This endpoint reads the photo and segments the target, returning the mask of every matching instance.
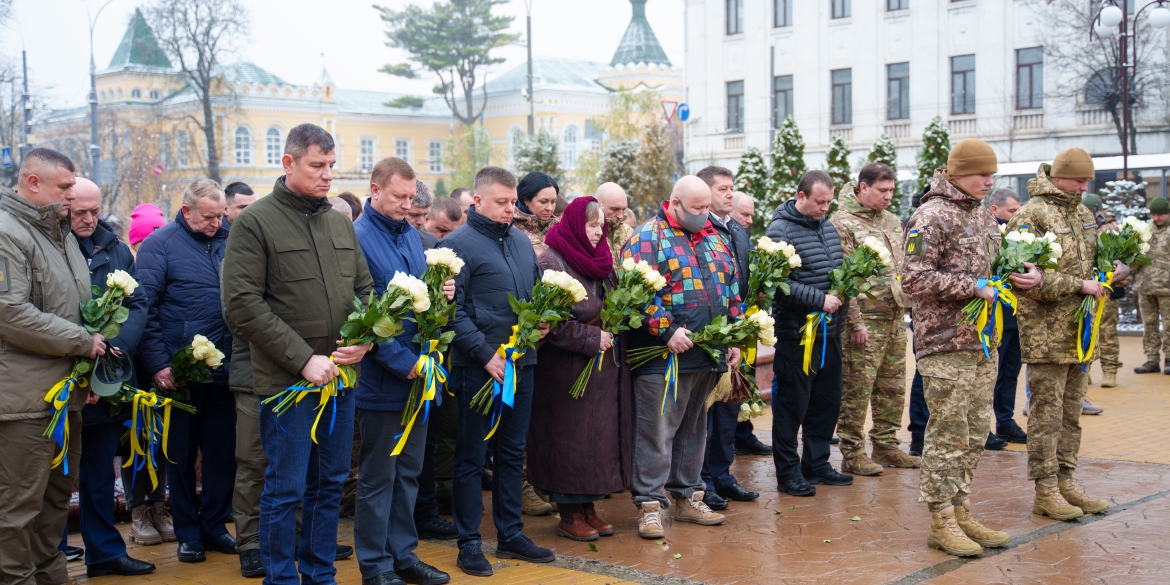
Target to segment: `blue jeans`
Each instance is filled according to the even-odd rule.
[[[487,453],[483,447],[485,438],[491,429],[491,416],[471,408],[470,400],[490,377],[485,369],[474,367],[457,367],[455,375],[458,406],[458,441],[454,461],[452,505],[454,522],[459,532],[459,546],[483,540],[479,530],[483,514],[481,476]],[[523,456],[530,417],[534,377],[534,366],[517,368],[517,387],[513,408],[504,407],[502,416],[491,444],[494,460],[492,514],[499,541],[506,542],[520,534],[523,528],[521,495]]]
[[[279,417],[272,412],[276,402],[260,405],[260,430],[264,451],[268,461],[260,503],[259,546],[266,574],[265,585],[334,584],[339,510],[343,484],[349,472],[354,430],[355,393],[351,390],[336,397],[336,417],[331,433],[329,429],[334,405],[327,403],[317,430],[318,443],[314,443],[310,433],[317,416],[315,396],[311,396]],[[303,505],[302,526],[298,551],[295,511]]]
[[[127,555],[125,543],[114,523],[115,501],[115,473],[113,461],[119,451],[120,440],[127,427],[118,422],[111,421],[82,426],[81,439],[84,446],[80,463],[78,488],[81,531],[85,549],[85,564],[90,565],[108,562]],[[150,492],[149,478],[139,478],[146,481],[146,491]],[[130,493],[130,485],[124,485],[125,492]],[[144,486],[136,485],[139,490]]]
[[[1018,329],[1006,329],[998,349],[999,353],[998,373],[993,395],[993,404],[996,421],[996,433],[1001,429],[1007,429],[1016,424],[1014,420],[1015,400],[1018,382],[1018,377],[1022,366],[1020,341]]]
[[[178,542],[207,539],[229,533],[224,524],[231,519],[231,506],[236,472],[235,447],[235,406],[234,397],[225,384],[190,384],[190,403],[197,411],[193,415],[178,409],[172,410],[168,450],[172,462],[167,464],[174,528]],[[197,500],[195,466],[198,453],[202,455],[201,478],[202,491]]]
[[[737,422],[740,405],[723,402],[716,402],[707,410],[707,437],[704,462],[701,476],[708,492],[736,485],[737,480],[730,472],[730,465],[734,462]]]

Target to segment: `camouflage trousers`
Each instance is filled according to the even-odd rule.
[[[1119,315],[1117,300],[1107,299],[1103,313],[1098,336],[1097,348],[1095,357],[1100,360],[1102,372],[1117,372],[1122,365],[1119,358],[1119,344],[1117,331]]]
[[[931,354],[917,361],[917,368],[923,379],[925,398],[930,414],[926,429],[920,477],[920,495],[934,513],[949,506],[961,504],[969,496],[972,477],[982,455],[992,416],[992,399],[997,373],[998,354],[992,353],[990,360],[980,351],[966,350]]]
[[[843,392],[837,428],[842,456],[849,457],[864,454],[864,427],[867,411],[872,407],[873,426],[869,434],[871,443],[894,447],[900,444],[895,434],[900,426],[905,403],[906,351],[907,337],[906,328],[900,313],[895,319],[885,315],[871,317],[867,314],[862,317],[868,332],[868,342],[863,345],[852,343],[847,334],[843,334]]]
[[[1059,475],[1060,479],[1070,479],[1077,465],[1082,433],[1080,420],[1084,399],[1087,393],[1088,375],[1078,364],[1029,363],[1027,369],[1027,381],[1031,391],[1030,411],[1027,428],[1028,480],[1045,479]]]
[[[1159,362],[1161,352],[1165,351],[1170,359],[1170,296],[1162,295],[1150,295],[1140,294],[1139,299],[1139,310],[1141,314],[1143,325],[1143,348],[1148,361]],[[1159,322],[1163,327],[1159,336]]]

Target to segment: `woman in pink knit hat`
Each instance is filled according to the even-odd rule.
[[[131,250],[136,254],[141,243],[148,236],[156,230],[164,226],[166,222],[162,210],[153,204],[140,204],[133,210],[128,231],[128,238]]]

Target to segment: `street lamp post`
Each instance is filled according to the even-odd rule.
[[[1118,74],[1122,88],[1122,136],[1123,180],[1129,180],[1128,165],[1130,134],[1130,107],[1129,88],[1132,69],[1132,77],[1136,77],[1137,71],[1138,47],[1137,23],[1140,15],[1148,9],[1154,7],[1147,18],[1152,27],[1163,29],[1170,25],[1170,9],[1164,5],[1167,0],[1160,0],[1145,5],[1134,15],[1133,32],[1129,31],[1129,19],[1124,9],[1117,5],[1116,0],[1102,0],[1099,8],[1092,20],[1091,38],[1094,33],[1103,40],[1117,38],[1119,42],[1119,55]],[[1126,5],[1137,0],[1123,0]],[[1132,59],[1129,53],[1132,46]]]
[[[93,47],[93,33],[96,22],[101,13],[113,0],[107,0],[89,21],[90,61],[90,92],[88,98],[90,106],[91,124],[91,143],[90,147],[92,170],[92,179],[95,184],[101,185],[101,173],[100,168],[101,158],[99,138],[98,115],[98,103],[96,89],[96,70]],[[87,5],[87,17],[88,15],[88,3]]]
[[[532,43],[531,22],[531,14],[532,0],[526,0],[527,24],[527,83],[528,89],[527,94],[528,103],[527,134],[530,138],[534,133],[534,111],[533,78]]]

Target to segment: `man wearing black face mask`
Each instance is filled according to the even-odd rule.
[[[713,361],[702,348],[695,347],[686,334],[708,325],[715,317],[724,316],[730,320],[740,313],[736,261],[731,247],[709,221],[712,191],[699,177],[687,176],[677,182],[668,201],[663,204],[656,218],[637,228],[623,249],[623,258],[647,262],[661,273],[667,282],[648,309],[644,327],[631,332],[630,348],[667,346],[671,359],[655,359],[634,371],[634,388],[636,411],[632,492],[635,505],[640,509],[639,536],[650,539],[664,537],[661,513],[671,505],[668,488],[678,509],[673,519],[710,526],[724,523],[725,517],[714,512],[703,502],[705,489],[701,476],[707,433],[705,401],[723,371],[738,364],[739,352],[735,347],[722,352],[727,360]],[[677,389],[664,398],[664,375],[670,362],[677,364]]]

